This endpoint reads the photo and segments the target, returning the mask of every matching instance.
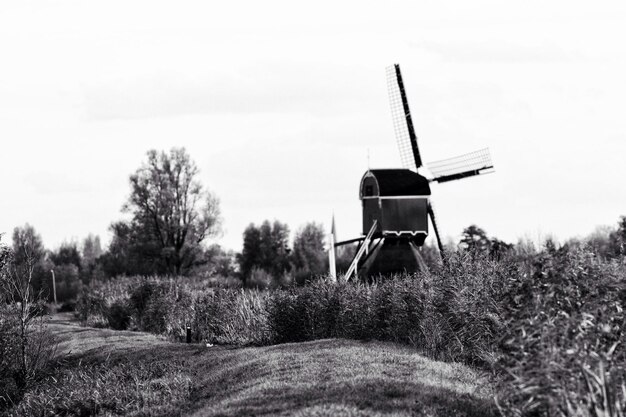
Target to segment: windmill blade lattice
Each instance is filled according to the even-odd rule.
[[[417,145],[417,139],[413,127],[409,108],[400,72],[398,64],[386,68],[387,83],[393,126],[401,158],[402,165],[408,169],[416,169],[422,165],[421,159]]]
[[[434,177],[431,181],[444,182],[481,174],[493,172],[493,162],[492,164],[490,153],[488,148],[484,148],[476,151],[455,157],[430,163],[426,165]]]

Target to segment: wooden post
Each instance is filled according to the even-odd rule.
[[[53,291],[54,300],[55,306],[57,303],[56,284],[55,276],[54,271],[55,270],[51,270],[52,275]]]
[[[191,343],[191,326],[189,325],[187,325],[186,330],[186,343]]]

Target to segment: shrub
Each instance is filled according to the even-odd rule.
[[[108,323],[107,314],[108,304],[103,291],[97,289],[84,289],[79,298],[76,304],[75,316],[85,325],[95,327],[105,327]]]
[[[121,300],[117,300],[110,306],[106,310],[106,318],[110,328],[117,330],[126,330],[129,326],[131,319],[132,311],[128,305],[126,301]]]

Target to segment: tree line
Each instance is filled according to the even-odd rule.
[[[173,148],[169,152],[150,150],[141,166],[129,176],[130,194],[120,210],[127,219],[115,221],[110,225],[112,238],[107,248],[102,248],[99,236],[89,235],[79,242],[64,243],[57,250],[45,250],[40,234],[29,224],[14,229],[12,244],[16,263],[25,262],[17,249],[26,245],[31,248],[35,265],[32,282],[34,289],[52,297],[51,276],[54,271],[59,299],[70,299],[75,297],[81,286],[95,279],[105,279],[123,275],[217,276],[236,277],[245,285],[265,287],[290,283],[303,283],[312,277],[325,274],[328,269],[325,233],[321,224],[310,222],[297,229],[291,242],[289,226],[277,220],[267,220],[258,225],[251,224],[244,230],[242,250],[238,254],[207,242],[220,235],[222,221],[219,199],[200,183],[198,167],[184,148]],[[493,258],[499,259],[514,250],[520,251],[523,242],[515,246],[488,235],[485,231],[475,224],[464,229],[460,242],[449,249],[487,254]],[[583,239],[570,239],[569,245],[589,244],[600,256],[611,258],[623,253],[626,239],[626,217],[622,217],[616,228],[604,228]],[[355,246],[338,247],[337,262],[339,271],[346,270],[355,251]],[[428,264],[438,263],[440,259],[436,247],[426,244],[421,251]]]
[[[48,250],[44,247],[41,235],[29,224],[15,228],[12,237],[12,245],[16,264],[24,263],[17,249],[26,245],[31,248],[34,261],[33,288],[52,298],[52,270],[57,283],[57,296],[61,299],[72,299],[83,285],[94,279],[106,279],[122,275],[221,276],[237,277],[247,284],[263,278],[263,274],[273,277],[283,277],[289,274],[301,281],[310,276],[324,273],[328,267],[324,248],[325,234],[322,225],[311,222],[297,230],[291,247],[288,226],[278,221],[266,221],[258,226],[250,223],[243,235],[243,250],[238,254],[207,242],[220,235],[222,222],[219,199],[200,183],[198,167],[184,148],[173,148],[169,152],[150,150],[141,166],[129,176],[130,194],[120,211],[128,218],[115,221],[108,227],[113,236],[107,248],[103,248],[99,237],[91,234],[82,240],[63,243],[58,249]]]

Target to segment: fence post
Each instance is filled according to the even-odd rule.
[[[53,292],[55,306],[57,303],[56,284],[55,276],[54,271],[55,270],[51,270],[52,276],[53,288]]]

